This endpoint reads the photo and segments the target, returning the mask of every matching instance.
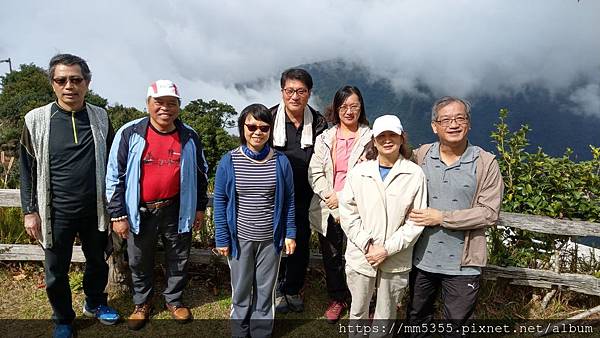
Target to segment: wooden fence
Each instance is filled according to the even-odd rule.
[[[600,279],[590,275],[567,273],[561,273],[552,271],[515,267],[504,267],[489,265],[484,268],[483,277],[488,280],[507,279],[511,284],[547,288],[551,288],[557,286],[581,293],[593,295],[600,295]],[[600,223],[554,219],[549,217],[501,212],[499,226],[515,228],[540,233],[571,236],[600,236]],[[38,245],[0,244],[0,260],[12,261],[42,261],[44,257],[42,248]],[[13,189],[0,189],[0,207],[20,207],[20,201],[19,190]],[[190,261],[196,263],[208,263],[223,259],[219,257],[214,257],[210,249],[192,249]],[[84,258],[80,247],[75,247],[72,262],[85,262]],[[315,265],[320,264],[320,256],[311,256],[311,264]]]

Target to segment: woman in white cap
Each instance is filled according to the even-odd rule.
[[[376,289],[377,297],[374,320],[396,320],[396,306],[400,301],[404,290],[408,284],[408,275],[412,265],[412,247],[424,228],[407,219],[412,208],[420,209],[427,207],[426,179],[420,167],[409,160],[410,152],[400,120],[395,115],[385,115],[376,119],[373,126],[374,147],[373,152],[375,158],[358,164],[349,172],[339,203],[341,225],[348,239],[345,257],[347,281],[352,297],[349,320],[368,320],[369,301]],[[387,325],[381,323],[380,328]]]

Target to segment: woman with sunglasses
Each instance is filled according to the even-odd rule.
[[[295,223],[293,174],[288,159],[281,153],[271,148],[273,117],[266,107],[260,104],[252,104],[243,110],[238,120],[238,124],[241,146],[225,154],[219,163],[216,174],[214,192],[214,214],[216,249],[219,254],[227,256],[231,275],[232,295],[231,328],[233,337],[264,337],[271,336],[274,316],[274,301],[273,297],[282,249],[289,255],[294,253],[296,230]]]
[[[357,164],[349,173],[339,203],[341,225],[347,237],[346,260],[346,268],[347,280],[352,298],[349,314],[350,321],[369,319],[369,302],[375,290],[377,295],[374,317],[378,327],[388,327],[393,324],[387,321],[396,319],[397,306],[408,283],[408,274],[412,266],[412,256],[413,246],[424,228],[407,219],[412,209],[427,208],[426,178],[421,168],[408,159],[411,155],[400,119],[393,115],[385,115],[376,119],[373,125],[374,147],[372,154],[375,158]]]
[[[309,168],[309,181],[315,194],[312,199],[309,211],[309,219],[312,227],[318,234],[325,272],[327,290],[329,298],[329,304],[324,316],[329,323],[337,323],[347,306],[350,296],[344,272],[343,248],[345,243],[345,237],[339,223],[338,196],[344,186],[347,173],[359,160],[367,143],[371,140],[372,134],[366,117],[363,99],[360,90],[353,86],[346,86],[341,88],[335,93],[332,104],[327,111],[327,119],[333,126],[318,136],[315,142],[314,151]]]

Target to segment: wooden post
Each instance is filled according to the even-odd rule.
[[[111,239],[113,243],[113,251],[108,260],[109,270],[109,275],[107,287],[109,294],[120,294],[129,292],[131,283],[130,272],[128,265],[124,258],[124,256],[126,249],[126,241],[119,237],[115,232],[111,232]]]

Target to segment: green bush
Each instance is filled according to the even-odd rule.
[[[561,158],[548,157],[540,147],[536,153],[529,153],[524,150],[528,145],[527,134],[530,129],[526,124],[512,133],[505,122],[509,112],[502,108],[499,115],[499,122],[491,136],[497,146],[499,164],[505,183],[505,190],[502,210],[509,212],[549,216],[555,218],[580,219],[590,221],[597,221],[600,214],[600,147],[590,146],[594,159],[590,161],[575,162],[570,158],[572,151],[568,148]],[[566,243],[569,237],[533,233],[522,230],[509,228],[501,229],[490,230],[490,263],[498,265],[512,265],[536,268],[547,267],[553,254]]]

